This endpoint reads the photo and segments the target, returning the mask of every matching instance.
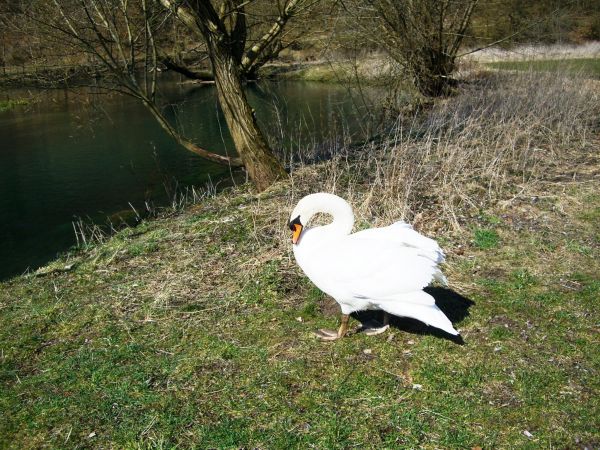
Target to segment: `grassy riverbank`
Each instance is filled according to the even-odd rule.
[[[271,78],[287,80],[296,80],[353,84],[358,82],[377,85],[389,84],[394,70],[393,64],[383,54],[374,53],[355,60],[336,58],[328,60],[306,61],[289,60],[278,62],[274,62],[263,67],[260,74],[267,78]]]
[[[466,57],[468,61],[474,61],[487,67],[495,69],[529,71],[548,71],[562,73],[570,73],[581,77],[600,78],[600,42],[591,41],[581,45],[564,45],[559,44],[543,45],[524,45],[509,49],[495,48],[490,48],[471,54]]]
[[[507,70],[526,70],[543,71],[570,72],[594,78],[600,78],[600,58],[583,58],[579,59],[574,59],[558,60],[554,59],[525,61],[503,61],[486,63],[486,65],[492,68]]]
[[[384,140],[318,165],[298,168],[289,179],[256,196],[245,185],[209,198],[182,211],[120,232],[106,242],[91,245],[34,273],[0,284],[0,447],[28,448],[61,447],[170,448],[174,446],[212,448],[326,448],[367,447],[487,448],[594,447],[600,443],[598,325],[600,212],[598,143],[598,94],[594,83],[550,74],[491,75],[470,82],[460,96],[439,102],[416,121],[409,117]],[[419,230],[438,239],[449,255],[445,269],[451,288],[431,291],[462,332],[466,345],[459,346],[412,321],[398,320],[390,333],[372,338],[359,333],[337,342],[320,343],[310,333],[319,327],[335,327],[339,309],[303,276],[293,260],[287,220],[290,209],[303,194],[320,190],[335,192],[350,200],[355,208],[358,228],[383,225],[405,217]]]

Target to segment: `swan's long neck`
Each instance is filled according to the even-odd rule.
[[[354,217],[352,209],[348,203],[341,198],[331,194],[321,193],[305,197],[307,210],[306,219],[302,218],[308,222],[312,216],[318,213],[325,213],[333,216],[333,220],[330,224],[320,227],[321,230],[338,235],[346,235],[351,232],[354,224]]]

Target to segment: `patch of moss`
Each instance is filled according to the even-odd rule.
[[[29,100],[25,99],[18,99],[14,100],[0,100],[0,112],[8,111],[9,110],[13,109],[18,106],[21,106],[26,105],[30,103]]]

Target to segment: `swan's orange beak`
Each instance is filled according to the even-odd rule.
[[[300,237],[303,227],[301,224],[297,223],[292,225],[294,226],[292,240],[293,244],[297,244],[298,241]]]
[[[303,226],[300,220],[300,216],[297,216],[297,217],[289,222],[288,225],[290,229],[293,233],[292,240],[293,244],[297,244],[298,241],[302,232]]]

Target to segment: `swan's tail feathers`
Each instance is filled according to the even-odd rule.
[[[393,315],[412,318],[416,319],[428,325],[442,330],[456,337],[459,333],[454,328],[451,322],[446,316],[435,304],[433,297],[423,291],[416,291],[409,293],[403,294],[381,301],[378,305],[381,309]]]
[[[433,279],[442,285],[446,287],[448,286],[448,280],[438,267],[436,267],[433,275]]]

